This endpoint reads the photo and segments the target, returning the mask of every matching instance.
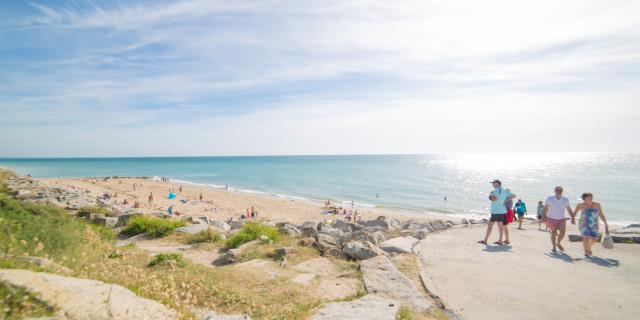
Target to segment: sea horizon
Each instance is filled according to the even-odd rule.
[[[488,202],[485,195],[491,190],[488,181],[497,178],[528,204],[529,217],[536,217],[536,204],[548,196],[556,184],[564,185],[573,207],[579,202],[581,192],[593,192],[602,203],[608,217],[614,223],[637,223],[640,219],[640,202],[633,197],[640,189],[640,153],[586,152],[529,152],[525,153],[451,153],[368,155],[296,155],[137,157],[59,157],[37,158],[0,158],[0,165],[24,174],[30,174],[37,178],[76,178],[118,176],[166,177],[177,183],[200,185],[220,189],[228,185],[230,190],[314,202],[331,199],[346,207],[353,201],[356,206],[416,214],[438,213],[458,217],[483,218],[488,214]],[[617,183],[624,183],[625,188],[616,193]]]

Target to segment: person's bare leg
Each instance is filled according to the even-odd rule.
[[[541,231],[541,221],[539,218],[539,225],[538,223],[539,227],[539,231]]]
[[[586,250],[589,255],[592,255],[592,247],[593,245],[596,241],[596,239],[590,237],[588,238],[587,239],[587,246]]]
[[[490,221],[487,226],[486,234],[485,237],[483,241],[486,243],[488,243],[488,240],[492,231],[492,230],[494,223],[493,221]]]
[[[502,225],[503,232],[505,236],[505,243],[510,243],[509,230],[508,225]],[[502,239],[502,236],[499,238]]]
[[[518,229],[522,230],[523,217],[519,217],[519,225]]]
[[[561,225],[559,229],[559,234],[557,240],[557,247],[562,251],[564,251],[564,247],[561,245],[561,241],[562,241],[565,235],[566,231],[566,226]]]
[[[498,242],[502,243],[502,241],[505,231],[505,225],[504,225],[500,222],[498,222],[499,236],[499,240]]]
[[[583,237],[583,246],[585,254],[585,255],[589,255],[590,249],[589,243],[591,238],[587,237]]]
[[[550,235],[551,233],[551,240],[553,248],[552,250],[555,252],[556,251],[556,247],[557,241],[556,243],[557,233],[557,229],[554,227],[552,227],[551,230]]]

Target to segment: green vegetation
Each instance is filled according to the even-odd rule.
[[[35,205],[22,202],[14,199],[4,193],[0,193],[0,252],[12,255],[24,255],[41,256],[58,261],[63,264],[69,264],[71,259],[79,258],[86,228],[86,224],[79,220],[70,218],[64,210],[53,206]]]
[[[165,219],[148,216],[138,216],[131,218],[122,233],[129,235],[143,234],[155,238],[166,236],[177,228],[187,225],[184,221]]]
[[[181,254],[175,253],[159,254],[155,256],[153,260],[148,264],[149,267],[158,266],[169,266],[174,264],[180,267],[184,267],[187,265],[187,261],[185,261]]]
[[[91,206],[93,207],[83,207],[78,210],[77,215],[80,217],[86,217],[92,215],[90,214],[108,216],[112,213],[109,210],[103,207]]]
[[[240,231],[228,239],[225,246],[232,248],[236,248],[242,244],[256,239],[263,235],[272,241],[276,241],[280,239],[280,234],[277,228],[268,226],[264,224],[256,222],[247,222]]]
[[[0,282],[0,306],[3,306],[0,310],[0,319],[19,319],[35,317],[44,317],[54,315],[54,309],[40,300],[35,296],[22,288],[12,286],[4,282]]]
[[[209,228],[209,229],[204,230],[192,235],[188,235],[185,241],[187,244],[206,243],[215,243],[221,241],[221,237],[219,233],[213,229]]]

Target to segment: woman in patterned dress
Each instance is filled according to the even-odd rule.
[[[593,195],[590,193],[583,193],[581,198],[584,201],[576,206],[574,213],[581,212],[581,216],[579,226],[580,232],[583,238],[583,245],[585,253],[585,256],[591,256],[592,252],[591,248],[595,242],[597,242],[599,235],[598,229],[599,225],[599,219],[602,219],[605,225],[606,234],[609,234],[609,228],[600,203],[593,202]]]

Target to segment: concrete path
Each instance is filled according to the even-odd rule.
[[[594,258],[584,258],[581,244],[564,241],[565,253],[551,253],[549,236],[547,232],[537,230],[537,224],[527,224],[524,231],[511,228],[511,246],[483,245],[475,243],[484,236],[485,226],[457,229],[431,235],[414,247],[432,281],[430,291],[439,296],[448,307],[467,319],[632,319],[640,316],[640,304],[637,299],[640,293],[640,244],[617,244],[613,250],[605,250],[599,243],[594,246]],[[567,232],[577,234],[577,229],[572,225]],[[495,232],[490,242],[497,240]]]

